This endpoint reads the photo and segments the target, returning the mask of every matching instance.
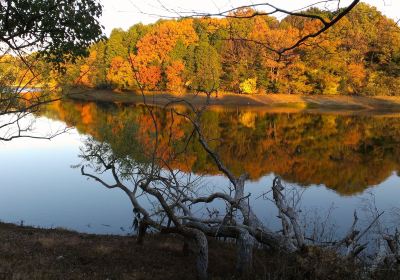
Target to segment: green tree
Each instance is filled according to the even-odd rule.
[[[8,141],[18,137],[26,137],[30,127],[21,127],[18,121],[31,112],[36,111],[41,104],[48,102],[51,95],[51,90],[47,95],[44,88],[39,97],[32,98],[27,92],[21,91],[25,87],[40,84],[43,67],[42,60],[53,64],[47,66],[63,71],[67,62],[74,62],[78,58],[89,54],[89,46],[103,38],[102,27],[99,22],[102,11],[102,5],[96,0],[37,0],[33,1],[23,0],[10,0],[8,1],[0,1],[0,57],[12,57],[19,68],[11,75],[6,71],[0,71],[0,115],[14,113],[16,119],[10,122],[0,122],[0,127],[17,131],[13,134],[0,135],[0,140]]]
[[[216,50],[207,42],[201,42],[194,50],[194,57],[193,62],[194,70],[190,86],[192,89],[207,92],[211,92],[219,89],[220,81],[222,70],[220,58]]]
[[[125,41],[126,36],[126,32],[123,30],[119,28],[115,29],[113,29],[108,40],[107,41],[105,52],[106,65],[109,67],[113,58],[118,56],[119,57],[123,57],[124,59],[128,59],[128,47],[124,41]]]
[[[99,22],[99,18],[102,13],[102,5],[96,0],[44,0],[32,1],[23,0],[21,1],[1,1],[0,8],[0,42],[15,51],[22,51],[37,50],[38,55],[43,56],[50,61],[60,63],[68,59],[73,59],[78,56],[87,55],[88,51],[87,47],[101,38],[102,38],[102,28]]]

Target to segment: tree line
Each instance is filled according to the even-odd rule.
[[[332,28],[319,36],[308,40],[299,47],[281,54],[279,51],[292,45],[300,38],[321,28],[322,21],[289,15],[279,22],[275,17],[258,15],[257,11],[249,8],[239,10],[224,18],[195,18],[175,20],[160,20],[152,25],[136,24],[127,30],[114,29],[108,39],[99,42],[89,47],[90,55],[74,64],[66,65],[67,72],[56,80],[63,85],[138,91],[140,87],[149,91],[167,91],[177,93],[223,91],[246,94],[264,93],[318,94],[381,95],[396,95],[400,93],[400,29],[394,21],[384,16],[374,7],[361,3]],[[321,11],[314,8],[306,13],[329,19],[336,14]]]

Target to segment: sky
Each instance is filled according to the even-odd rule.
[[[156,21],[163,16],[177,16],[178,13],[186,12],[190,13],[194,11],[198,12],[215,13],[243,5],[262,3],[268,2],[280,8],[291,11],[303,8],[308,5],[318,2],[319,0],[224,0],[100,0],[104,7],[101,21],[105,28],[105,32],[108,36],[113,28],[122,28],[126,30],[131,26],[139,22],[146,23],[151,23]],[[382,13],[392,18],[396,21],[400,19],[400,0],[363,0],[367,3],[377,7]],[[323,2],[332,2],[328,8],[333,9],[339,1],[331,0]],[[350,0],[340,0],[341,6],[344,6],[351,2]],[[283,16],[281,14],[278,18]]]

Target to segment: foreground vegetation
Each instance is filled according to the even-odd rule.
[[[7,279],[165,279],[196,279],[196,274],[193,255],[183,250],[183,242],[181,238],[176,236],[148,236],[144,245],[137,245],[135,237],[90,235],[59,229],[41,229],[0,223],[0,279]],[[366,276],[369,273],[362,270],[360,264],[352,263],[327,251],[317,249],[299,254],[287,255],[260,250],[255,253],[255,264],[257,274],[253,274],[246,279],[359,279],[362,275]],[[229,243],[210,239],[210,276],[214,279],[241,279],[231,272],[235,262],[235,247]],[[377,275],[373,275],[374,279],[398,279],[399,272],[393,271],[389,274],[387,269],[383,269]]]

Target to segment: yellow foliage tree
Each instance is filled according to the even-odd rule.
[[[252,94],[256,93],[257,89],[257,78],[250,78],[248,79],[247,79],[241,83],[240,84],[240,89],[242,93],[248,94]]]

